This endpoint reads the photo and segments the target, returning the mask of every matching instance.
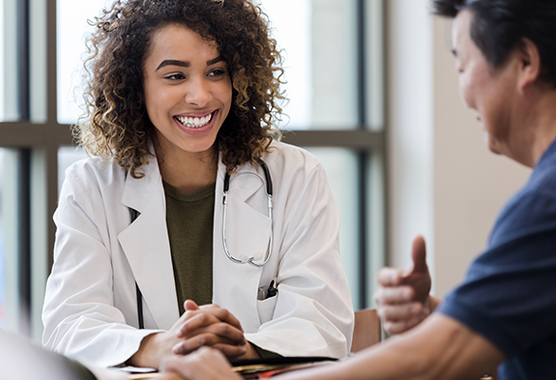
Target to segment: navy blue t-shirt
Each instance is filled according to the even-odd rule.
[[[506,361],[499,366],[499,380],[530,379],[556,379],[556,142],[553,142],[537,164],[527,184],[509,201],[500,214],[489,239],[487,250],[471,264],[464,283],[453,291],[440,306],[438,311],[459,321],[490,341],[506,355]]]

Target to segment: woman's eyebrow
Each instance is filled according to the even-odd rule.
[[[187,61],[175,60],[165,60],[156,68],[155,72],[164,67],[172,65],[175,66],[186,67],[186,68],[191,66],[191,63]],[[220,56],[216,57],[216,58],[209,60],[206,62],[207,66],[210,66],[223,60],[224,59]]]
[[[207,66],[210,66],[214,64],[219,62],[224,61],[224,60],[222,56],[219,56],[215,58],[207,61]]]
[[[169,65],[185,67],[190,67],[190,62],[183,61],[179,60],[164,60],[164,61],[160,63],[160,65],[156,68],[155,72],[156,71],[166,66],[171,66]]]

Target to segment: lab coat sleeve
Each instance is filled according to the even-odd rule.
[[[339,251],[339,230],[340,220],[339,213],[328,184],[324,170],[319,163],[306,175],[301,171],[294,173],[289,190],[282,186],[276,191],[289,192],[283,209],[276,212],[284,213],[275,219],[280,220],[281,226],[276,226],[280,236],[279,259],[277,274],[278,295],[258,302],[259,314],[263,308],[270,308],[275,303],[272,317],[261,325],[256,333],[246,334],[247,339],[258,346],[285,356],[327,356],[341,358],[347,355],[351,346],[354,314],[348,284],[341,262]]]
[[[44,326],[43,345],[47,348],[70,357],[104,366],[118,365],[130,358],[138,349],[143,338],[157,330],[139,330],[129,325],[121,311],[114,306],[113,275],[114,277],[110,247],[115,237],[109,235],[106,211],[107,206],[103,200],[101,188],[93,179],[95,174],[83,175],[83,168],[78,176],[77,169],[71,168],[66,172],[66,180],[62,186],[58,209],[53,217],[57,227],[53,267],[47,283],[42,317]]]

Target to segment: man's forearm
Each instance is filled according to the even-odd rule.
[[[368,380],[379,379],[384,380],[439,379],[448,380],[480,378],[483,374],[493,370],[504,358],[500,351],[489,342],[456,321],[443,315],[433,315],[415,328],[403,334],[389,339],[381,344],[373,346],[338,364],[332,364],[314,369],[295,372],[285,376],[282,380],[328,380],[346,378],[353,380]]]

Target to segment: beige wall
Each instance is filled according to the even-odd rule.
[[[450,21],[429,15],[427,0],[386,0],[387,22],[387,66],[389,145],[389,197],[390,205],[389,226],[390,266],[403,267],[409,265],[411,239],[417,234],[424,234],[428,245],[429,263],[433,276],[433,293],[443,297],[447,291],[462,280],[468,264],[484,248],[491,228],[500,209],[512,194],[527,180],[530,170],[504,157],[497,156],[487,151],[479,123],[475,120],[474,113],[463,106],[459,99],[454,60],[450,52]]]

